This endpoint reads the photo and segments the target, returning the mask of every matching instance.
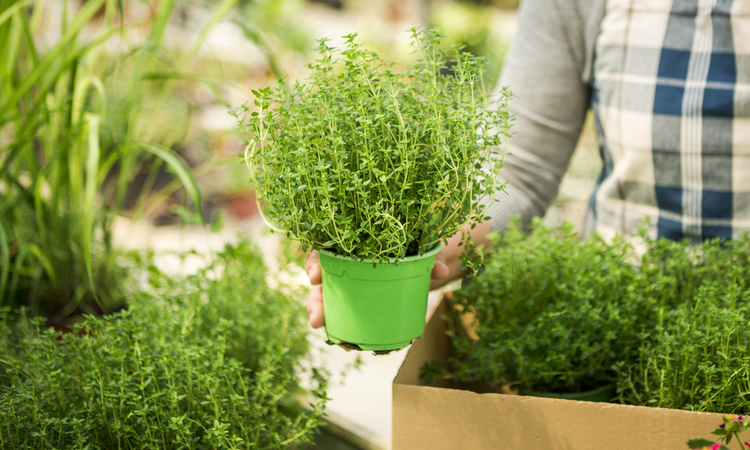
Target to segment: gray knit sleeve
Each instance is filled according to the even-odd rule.
[[[497,199],[487,210],[491,225],[497,231],[503,230],[512,215],[519,214],[525,227],[534,216],[542,216],[557,194],[559,185],[577,143],[591,99],[590,70],[595,34],[589,30],[598,26],[598,20],[592,20],[591,0],[524,0],[519,11],[519,29],[508,53],[498,87],[507,86],[515,96],[510,102],[510,111],[514,118],[508,156],[501,176],[508,180],[507,195],[498,192]]]

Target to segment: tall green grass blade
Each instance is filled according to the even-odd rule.
[[[47,233],[47,212],[46,204],[43,192],[45,186],[49,186],[47,182],[46,176],[53,166],[52,165],[48,165],[43,168],[34,181],[33,202],[37,231],[40,242],[45,248],[45,250],[49,250],[50,239]]]
[[[120,167],[117,179],[117,183],[115,199],[115,204],[118,209],[123,207],[128,188],[129,182],[132,176],[136,166],[137,153],[129,150],[128,146],[126,145],[120,148],[124,152],[120,160]]]
[[[71,122],[73,126],[76,126],[79,122],[82,116],[87,93],[89,87],[93,87],[99,95],[100,103],[100,110],[98,114],[102,122],[105,118],[107,107],[107,100],[104,86],[99,78],[89,75],[75,85],[71,113]]]
[[[0,15],[0,26],[4,24],[8,20],[18,11],[22,8],[31,3],[31,0],[23,0],[11,6],[4,11]]]
[[[160,2],[158,8],[156,16],[152,23],[148,41],[150,45],[156,48],[161,47],[164,34],[174,12],[176,0],[166,0]]]
[[[143,205],[150,202],[152,198],[150,195],[160,171],[165,161],[157,158],[156,160],[149,165],[149,172],[136,198],[137,200],[133,211],[141,211],[146,212],[147,210]],[[133,216],[139,219],[141,219],[137,213]],[[158,195],[157,193],[154,197]]]
[[[47,53],[34,68],[24,79],[20,86],[18,86],[13,96],[0,105],[0,124],[11,107],[24,97],[43,76],[51,76],[49,72],[56,62],[59,63],[62,55],[67,55],[67,50],[78,34],[82,27],[86,24],[106,0],[90,0],[85,5],[78,13],[76,19],[69,27],[57,43]]]
[[[28,251],[32,253],[38,260],[42,265],[47,275],[53,283],[57,281],[57,277],[56,272],[48,257],[44,254],[38,245],[31,243],[26,244]]]
[[[32,30],[40,30],[42,25],[43,20],[45,11],[49,11],[49,8],[45,8],[44,5],[47,0],[36,0],[36,4],[32,6],[33,10],[32,14],[29,20],[29,24]],[[49,17],[49,14],[46,15]]]
[[[23,34],[29,55],[33,64],[37,65],[39,61],[39,56],[33,36],[34,36],[34,29],[24,10],[21,10],[17,17],[19,19],[18,23],[20,23],[20,28],[23,32]]]
[[[88,154],[86,166],[85,196],[84,207],[84,223],[82,240],[84,253],[84,259],[90,287],[93,294],[96,296],[96,292],[91,261],[92,255],[93,228],[95,204],[94,205],[97,188],[97,182],[99,167],[100,152],[99,143],[99,129],[100,117],[96,115],[87,113],[85,119],[88,130]]]
[[[115,165],[122,159],[123,155],[121,151],[114,151],[109,153],[109,154],[104,161],[100,163],[100,167],[97,182],[98,186],[102,186],[107,176]]]
[[[179,179],[183,185],[195,208],[198,214],[204,219],[201,206],[201,193],[193,174],[186,162],[178,155],[169,149],[152,144],[145,143],[141,145],[144,150],[157,156],[165,162]]]
[[[24,264],[29,253],[29,249],[25,246],[21,246],[20,250],[16,253],[15,258],[15,263],[13,276],[12,276],[9,290],[8,291],[8,296],[11,300],[17,291],[20,275],[24,275]],[[32,276],[29,273],[28,276]]]
[[[2,263],[2,267],[0,267],[0,306],[3,305],[10,268],[10,257],[9,246],[6,234],[1,222],[0,224],[0,260]]]

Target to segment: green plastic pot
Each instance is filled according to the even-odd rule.
[[[321,266],[324,303],[325,329],[329,340],[336,344],[347,344],[355,346],[362,350],[389,351],[406,347],[415,339],[420,338],[424,332],[431,271],[440,245],[420,256],[410,256],[396,263],[380,263],[373,265],[372,261],[354,259],[323,250],[318,252]]]
[[[540,392],[528,390],[523,390],[519,393],[522,395],[541,397],[582,401],[601,402],[610,402],[615,397],[616,393],[615,384],[610,384],[598,388],[586,391],[570,393],[562,393]]]

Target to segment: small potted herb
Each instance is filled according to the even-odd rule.
[[[306,248],[319,249],[323,276],[324,306],[327,335],[332,342],[353,344],[361,349],[385,351],[404,347],[423,333],[431,268],[441,243],[468,225],[480,223],[485,208],[503,186],[498,177],[509,132],[508,93],[504,90],[495,108],[488,108],[489,97],[484,88],[482,61],[455,48],[451,61],[438,47],[440,36],[437,31],[423,32],[412,29],[413,42],[418,58],[413,67],[403,71],[355,42],[356,35],[346,36],[346,49],[339,54],[321,39],[318,60],[310,65],[312,73],[305,82],[254,91],[254,109],[244,106],[234,113],[250,138],[245,158],[260,199],[265,203],[267,220]]]
[[[514,223],[494,246],[495,250],[485,261],[484,271],[455,293],[455,318],[467,324],[469,332],[455,330],[452,340],[455,352],[450,361],[451,378],[456,381],[488,384],[496,388],[506,384],[523,394],[584,400],[610,401],[615,395],[616,373],[613,366],[634,353],[645,300],[637,286],[637,272],[631,263],[635,257],[632,247],[621,239],[609,244],[597,236],[581,242],[569,225],[557,230],[548,230],[537,220],[528,236]]]

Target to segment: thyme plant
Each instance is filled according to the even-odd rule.
[[[310,65],[313,74],[303,83],[289,85],[282,80],[278,87],[255,90],[254,110],[245,105],[233,113],[249,138],[245,158],[260,199],[265,202],[269,221],[308,248],[329,249],[342,255],[379,262],[420,254],[458,232],[465,224],[481,222],[486,206],[505,185],[498,179],[509,135],[510,118],[506,109],[510,93],[503,89],[493,108],[482,79],[483,61],[455,47],[451,58],[437,47],[441,37],[436,30],[425,32],[412,28],[412,44],[418,56],[414,66],[402,71],[356,42],[356,33],[346,36],[346,49],[340,52],[320,40],[318,60]]]
[[[452,339],[456,354],[450,359],[451,378],[461,381],[483,382],[498,386],[505,384],[528,391],[565,393],[585,391],[616,382],[615,363],[628,360],[637,346],[637,337],[643,326],[641,318],[645,315],[644,299],[638,288],[638,273],[631,264],[634,254],[632,247],[621,239],[610,244],[595,236],[583,242],[579,241],[570,224],[554,231],[543,227],[540,220],[535,220],[530,235],[526,235],[515,222],[496,244],[494,252],[486,259],[483,272],[456,293],[456,303],[462,306],[453,312],[458,321],[466,310],[472,312],[474,335],[456,330]]]
[[[135,269],[148,273],[149,289],[131,289],[129,310],[100,317],[89,316],[64,335],[45,325],[43,318],[28,319],[11,313],[10,307],[0,309],[0,449],[184,449],[277,449],[298,448],[310,440],[321,420],[325,403],[325,371],[317,371],[309,360],[304,311],[293,288],[291,293],[269,288],[261,255],[245,241],[219,254],[214,265],[183,279],[170,278],[154,267],[149,257],[136,262]],[[311,394],[310,412],[302,411],[295,403],[296,394]],[[313,370],[308,390],[302,388],[299,374]]]
[[[638,350],[637,364],[621,367],[620,383],[623,397],[628,403],[650,406],[722,413],[743,413],[750,409],[750,400],[747,395],[750,384],[750,357],[748,353],[750,338],[750,313],[747,306],[750,299],[750,292],[730,282],[728,288],[723,288],[716,282],[704,284],[694,299],[673,309],[660,308],[657,312],[657,323],[648,339],[643,340]],[[727,278],[736,278],[736,271]]]
[[[585,240],[578,239],[569,224],[559,229],[546,229],[536,219],[528,236],[514,222],[497,242],[492,253],[484,261],[484,271],[457,291],[451,332],[454,351],[446,367],[437,363],[426,364],[422,371],[423,378],[445,377],[456,381],[479,382],[497,386],[507,384],[531,392],[575,392],[615,383],[619,403],[721,413],[746,413],[750,408],[750,343],[750,235],[733,241],[711,240],[692,247],[688,241],[651,240],[642,233],[637,247],[619,237],[608,243],[595,235]]]

